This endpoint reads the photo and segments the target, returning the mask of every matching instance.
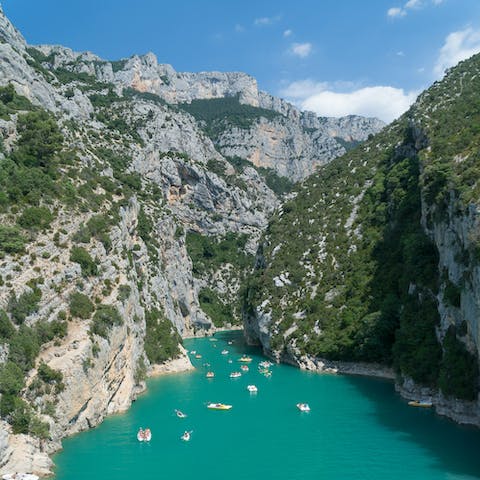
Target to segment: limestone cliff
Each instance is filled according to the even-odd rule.
[[[375,362],[395,368],[399,391],[411,398],[431,398],[439,411],[460,422],[480,425],[479,372],[479,324],[478,207],[479,203],[478,124],[478,95],[480,59],[477,55],[453,68],[444,79],[425,91],[407,113],[362,145],[330,163],[292,192],[291,199],[280,206],[270,220],[257,255],[256,272],[248,279],[244,305],[244,318],[248,338],[263,345],[264,350],[275,359],[321,369],[327,362]]]

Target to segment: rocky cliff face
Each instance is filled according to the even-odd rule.
[[[292,199],[281,205],[272,218],[261,242],[255,274],[249,278],[244,308],[246,332],[251,341],[260,343],[271,357],[304,366],[346,361],[375,362],[393,366],[398,376],[400,392],[411,398],[432,398],[439,412],[465,423],[480,425],[478,292],[478,228],[479,180],[477,121],[479,56],[475,56],[451,70],[442,82],[438,82],[420,96],[416,103],[405,115],[359,147],[331,162],[292,193]]]
[[[335,138],[350,142],[362,140],[383,125],[372,118],[319,119],[259,90],[253,77],[240,73],[177,73],[170,66],[159,64],[153,54],[113,62],[105,61],[89,52],[78,53],[59,46],[30,47],[0,11],[0,131],[2,142],[0,157],[0,424],[0,473],[24,470],[46,475],[52,466],[48,456],[65,436],[96,425],[109,413],[125,410],[144,387],[143,379],[148,372],[157,372],[168,358],[177,357],[173,368],[188,368],[178,337],[240,322],[237,296],[270,215],[279,204],[286,183],[279,174],[297,181],[345,149]],[[227,98],[226,116],[202,121],[188,109],[196,101],[203,101],[201,115],[208,111],[208,102]],[[238,128],[238,112],[247,107],[248,121]]]

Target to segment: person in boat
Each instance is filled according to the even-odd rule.
[[[138,432],[138,436],[143,439],[145,438],[145,431],[140,427],[140,428]]]

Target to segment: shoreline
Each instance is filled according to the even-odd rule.
[[[233,331],[243,331],[245,327],[241,326],[234,325],[229,327],[221,327],[209,330],[200,330],[194,334],[190,332],[182,336],[182,340],[190,339],[203,338],[213,337],[217,333]]]
[[[332,374],[364,376],[383,379],[392,381],[396,392],[406,401],[422,401],[431,402],[436,414],[449,419],[460,425],[466,425],[480,428],[480,398],[475,401],[469,401],[452,398],[446,398],[440,391],[418,385],[411,379],[404,379],[403,383],[399,383],[398,378],[393,369],[377,363],[331,361],[326,359],[303,356],[299,360],[291,359],[281,359],[286,363],[296,366],[301,370],[318,372],[320,374]]]

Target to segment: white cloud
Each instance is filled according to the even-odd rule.
[[[245,31],[245,28],[241,25],[240,24],[236,24],[234,28],[235,32],[240,33]]]
[[[402,51],[398,51],[397,53],[396,51],[396,55],[402,57],[406,56],[404,55],[406,54]]]
[[[275,15],[277,16],[267,17],[261,17],[254,19],[254,22],[253,22],[255,26],[267,26],[272,24],[275,23],[280,20],[281,16],[279,15]]]
[[[405,112],[414,101],[419,92],[406,92],[402,89],[386,86],[376,86],[360,88],[347,92],[337,92],[333,90],[331,85],[323,82],[315,82],[311,80],[304,80],[291,83],[279,93],[303,109],[313,111],[321,116],[343,116],[353,114],[380,118],[388,123]]]
[[[387,15],[392,18],[405,16],[406,14],[405,10],[404,10],[401,8],[396,7],[392,7],[387,11]]]
[[[290,48],[290,52],[294,55],[295,55],[301,58],[305,58],[309,56],[312,50],[312,44],[308,42],[304,42],[306,43],[293,43]]]
[[[387,10],[387,16],[394,18],[400,18],[406,16],[409,10],[418,10],[425,7],[429,4],[432,4],[433,6],[437,6],[444,2],[442,0],[408,0],[403,7],[392,7]]]
[[[480,30],[475,30],[470,27],[463,30],[450,33],[446,38],[444,44],[441,48],[434,69],[434,74],[437,78],[442,76],[447,68],[455,65],[460,61],[468,58],[476,53],[480,52]]]
[[[283,34],[283,35],[285,38],[291,36],[293,32],[291,31],[293,30],[288,29],[284,31]]]

